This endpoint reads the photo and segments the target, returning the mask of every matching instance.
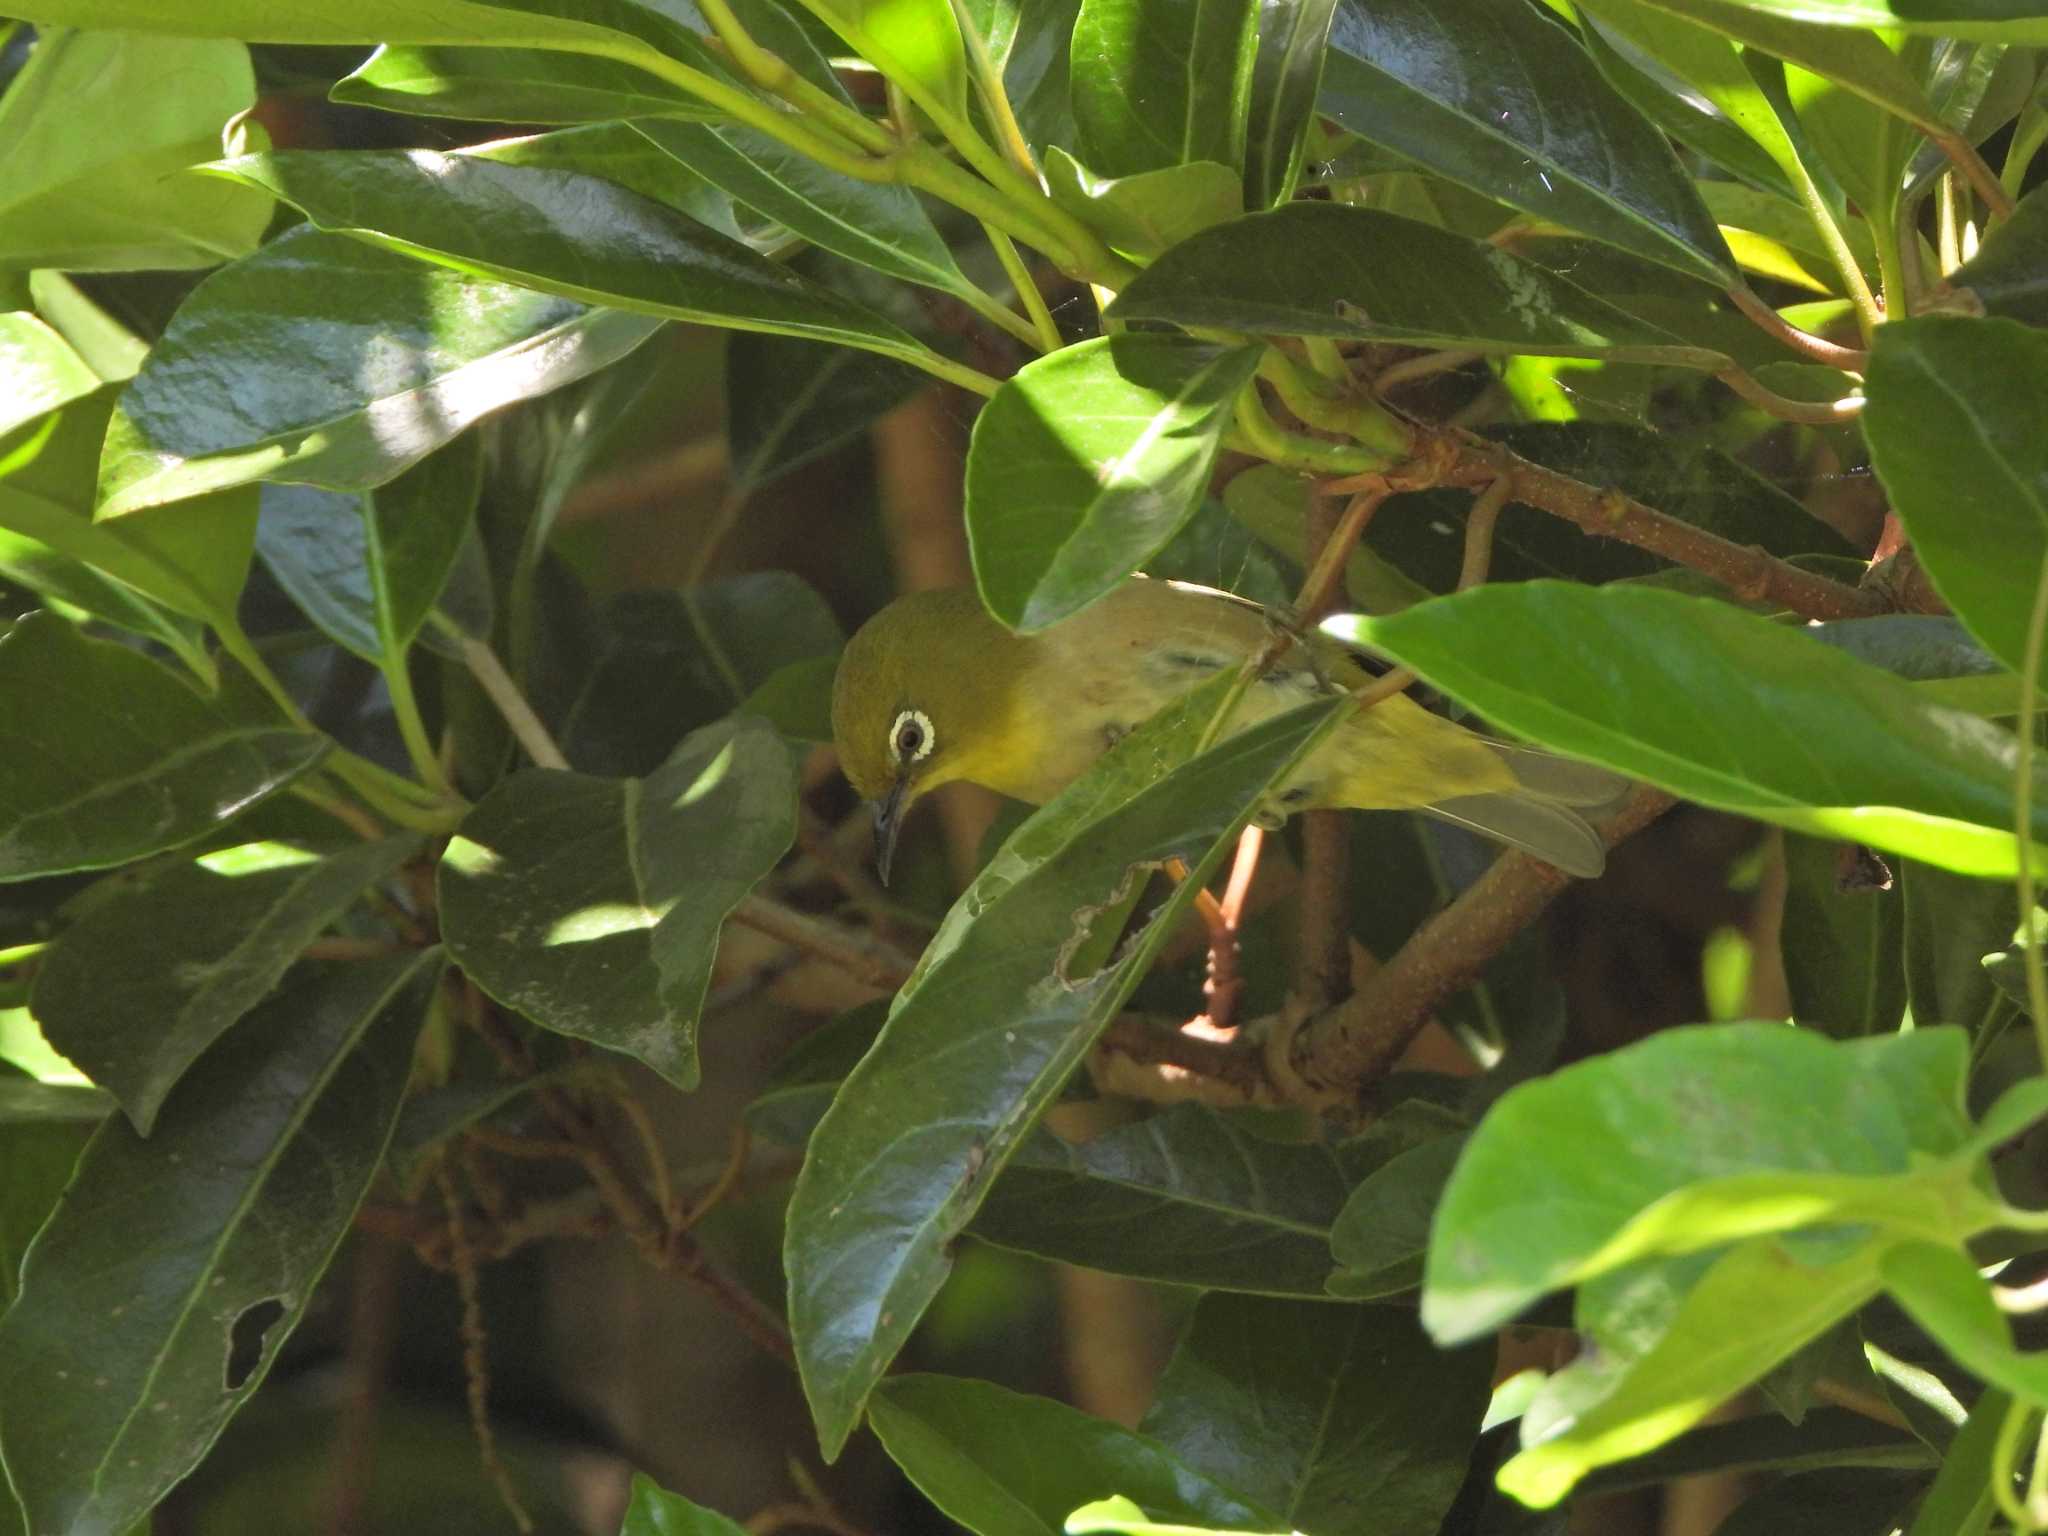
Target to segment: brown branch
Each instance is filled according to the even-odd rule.
[[[469,1416],[483,1466],[517,1530],[526,1536],[535,1529],[497,1450],[489,1416],[489,1376],[487,1338],[482,1315],[476,1256],[468,1244],[461,1200],[444,1165],[436,1169],[436,1180],[446,1209],[451,1261],[461,1303],[460,1332],[464,1347],[463,1361]]]
[[[1310,810],[1301,815],[1302,877],[1297,899],[1298,922],[1293,990],[1313,1008],[1329,1007],[1347,994],[1350,980],[1348,909],[1350,819],[1342,810]],[[1313,575],[1305,582],[1297,610],[1303,627],[1316,623],[1336,601],[1337,580],[1366,524],[1387,495],[1383,491],[1356,494],[1339,516],[1335,497],[1311,495],[1306,525],[1307,547],[1316,552],[1315,571],[1328,574],[1320,584]]]
[[[1128,1012],[1112,1021],[1099,1040],[1098,1049],[1142,1066],[1180,1073],[1226,1085],[1242,1102],[1269,1101],[1271,1097],[1262,1060],[1256,1050],[1182,1032],[1179,1021]]]
[[[1743,284],[1727,290],[1728,296],[1737,309],[1755,324],[1790,348],[1812,361],[1853,373],[1861,374],[1868,365],[1868,353],[1832,342],[1793,326],[1752,290]]]
[[[730,919],[832,963],[864,983],[892,993],[906,982],[915,962],[873,938],[854,933],[759,896],[748,895],[733,912]]]
[[[1826,402],[1797,401],[1771,390],[1741,367],[1730,367],[1714,374],[1717,379],[1743,400],[1778,419],[1799,424],[1823,426],[1841,425],[1856,418],[1864,408],[1864,396],[1850,395]]]
[[[1604,490],[1521,458],[1503,447],[1454,430],[1420,428],[1417,445],[1448,460],[1434,483],[1477,487],[1507,476],[1512,499],[1568,521],[1590,535],[1615,539],[1703,573],[1747,599],[1773,602],[1804,617],[1823,620],[1874,616],[1889,610],[1881,594],[1842,584],[1799,569],[1754,546],[1742,546],[1659,511],[1616,490]],[[1325,482],[1324,490],[1354,489],[1358,481]]]
[[[1475,979],[1494,956],[1541,914],[1570,881],[1570,876],[1527,854],[1512,852],[1502,855],[1471,887],[1424,925],[1348,1001],[1306,1023],[1291,1041],[1290,1066],[1306,1083],[1319,1088],[1354,1091],[1383,1077],[1444,1000]],[[1644,827],[1674,803],[1672,796],[1640,786],[1602,831],[1609,848]]]

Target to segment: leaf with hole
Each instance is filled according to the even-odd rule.
[[[207,1056],[172,1097],[147,1143],[119,1118],[104,1125],[86,1150],[65,1200],[28,1255],[19,1302],[0,1321],[0,1453],[34,1530],[70,1536],[125,1530],[194,1467],[257,1388],[304,1313],[379,1164],[398,1109],[441,958],[431,952],[356,963],[308,962],[248,1024]]]

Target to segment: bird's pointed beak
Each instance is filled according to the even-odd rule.
[[[884,886],[888,883],[903,812],[906,807],[907,778],[898,778],[893,783],[886,796],[873,805],[877,876]]]

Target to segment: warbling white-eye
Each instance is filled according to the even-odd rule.
[[[878,866],[885,881],[897,835],[910,805],[939,784],[964,779],[1034,805],[1051,799],[1124,734],[1206,677],[1262,654],[1276,634],[1262,608],[1228,594],[1180,583],[1140,578],[1041,632],[1014,634],[987,613],[973,590],[926,591],[900,597],[866,623],[847,645],[834,682],[833,729],[841,767],[857,792],[875,805]],[[1484,737],[1395,694],[1346,720],[1269,798],[1267,820],[1310,808],[1417,809],[1486,834],[1581,877],[1597,876],[1605,862],[1603,840],[1577,809],[1616,801],[1626,782],[1604,769]],[[1311,634],[1289,648],[1238,705],[1231,729],[1243,730],[1334,687],[1357,689],[1370,675],[1337,641]]]

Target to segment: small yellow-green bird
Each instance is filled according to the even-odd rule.
[[[1014,634],[990,616],[972,590],[923,591],[899,598],[867,622],[849,642],[834,680],[833,729],[841,767],[859,795],[875,804],[878,867],[885,881],[898,831],[911,804],[940,784],[963,779],[1035,805],[1051,799],[1127,732],[1203,679],[1262,654],[1275,634],[1264,609],[1232,595],[1182,583],[1138,577],[1066,620],[1033,634]],[[1345,720],[1270,798],[1265,820],[1312,808],[1417,809],[1486,834],[1580,877],[1598,876],[1605,860],[1602,838],[1579,810],[1616,801],[1626,782],[1604,769],[1478,735],[1397,694]],[[1336,641],[1311,635],[1287,651],[1238,706],[1232,730],[1243,730],[1335,687],[1353,689],[1370,676]]]

